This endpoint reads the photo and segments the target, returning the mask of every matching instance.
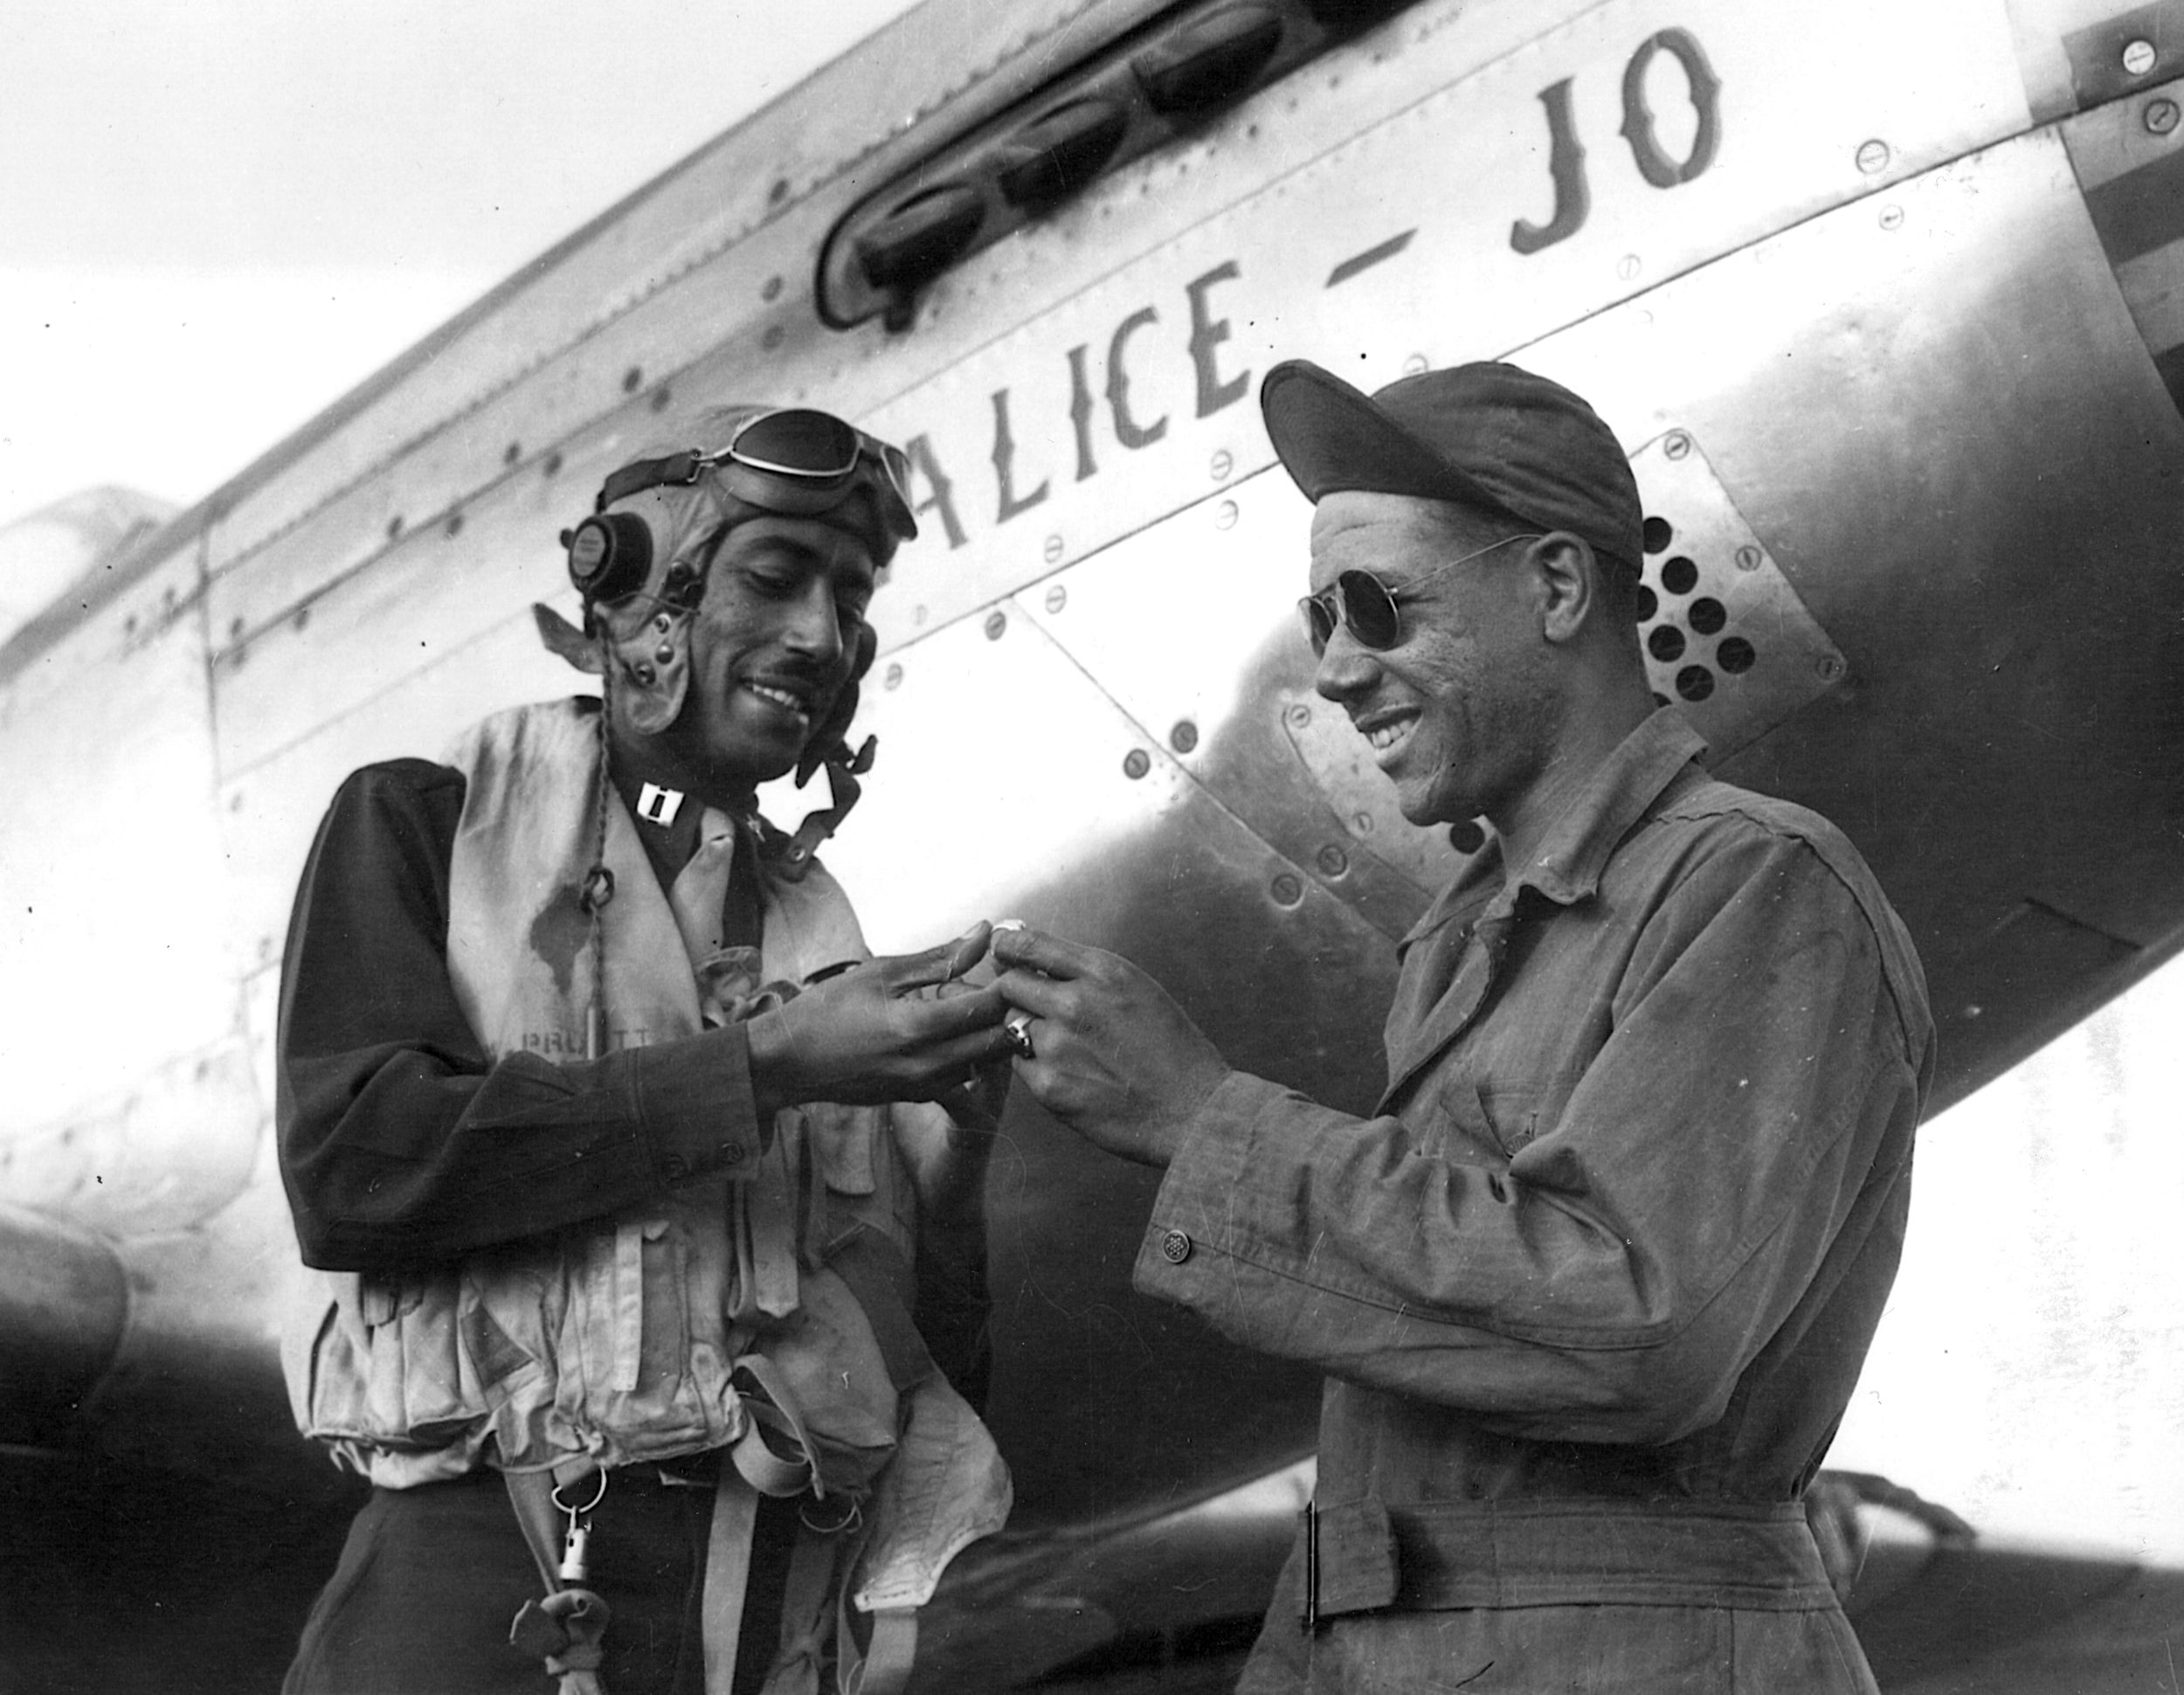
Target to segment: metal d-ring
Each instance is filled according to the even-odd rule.
[[[606,1470],[602,1468],[594,1473],[598,1486],[591,1501],[581,1506],[574,1506],[562,1499],[563,1484],[556,1482],[549,1497],[553,1504],[559,1511],[573,1519],[589,1513],[598,1506],[607,1490],[608,1481]]]

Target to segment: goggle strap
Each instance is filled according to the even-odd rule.
[[[602,512],[617,502],[656,487],[694,485],[707,463],[705,456],[692,448],[662,458],[637,461],[608,476],[595,502],[595,512]]]

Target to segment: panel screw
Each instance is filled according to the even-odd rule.
[[[769,278],[762,288],[762,298],[768,302],[778,298],[784,285],[782,277],[778,274]]]
[[[989,615],[984,625],[985,634],[991,640],[999,640],[1006,628],[1007,620],[1006,613],[997,611]]]
[[[1883,208],[1878,216],[1878,225],[1883,231],[1892,231],[1901,226],[1904,221],[1904,211],[1898,204],[1890,204]]]
[[[1133,749],[1126,756],[1122,767],[1126,777],[1133,780],[1144,778],[1150,771],[1151,763],[1149,755],[1144,750]]]
[[[2144,114],[2145,127],[2150,133],[2159,135],[2167,135],[2177,129],[2181,110],[2176,101],[2164,97],[2150,102]]]
[[[1285,872],[1276,875],[1272,881],[1270,889],[1273,898],[1282,906],[1294,906],[1303,898],[1303,889],[1302,880],[1292,874]]]
[[[1046,609],[1051,613],[1057,613],[1065,608],[1068,594],[1065,586],[1058,584],[1049,587],[1046,594],[1044,602]]]
[[[1829,654],[1820,656],[1815,664],[1815,671],[1822,681],[1831,683],[1839,681],[1845,674],[1847,668],[1846,662],[1839,654]]]
[[[1890,149],[1885,142],[1877,139],[1870,139],[1861,144],[1856,154],[1856,164],[1861,173],[1870,176],[1879,174],[1888,167],[1891,157]]]
[[[2125,72],[2134,77],[2143,76],[2154,66],[2158,54],[2153,44],[2145,38],[2135,38],[2125,45],[2123,50],[2121,62]]]
[[[1663,447],[1664,456],[1672,460],[1681,460],[1689,455],[1692,446],[1690,439],[1686,433],[1677,431],[1670,433],[1666,439]]]
[[[1330,878],[1341,877],[1350,867],[1346,853],[1338,846],[1328,844],[1317,851],[1317,862],[1322,873]]]
[[[1618,260],[1616,270],[1619,280],[1628,281],[1635,280],[1638,275],[1641,267],[1640,259],[1635,254],[1626,254]]]
[[[1216,452],[1212,457],[1209,468],[1213,481],[1224,481],[1230,474],[1234,467],[1233,457],[1229,451],[1223,449]]]
[[[1759,548],[1745,543],[1736,550],[1734,557],[1738,569],[1744,571],[1751,571],[1759,568],[1763,558]]]
[[[1290,727],[1301,729],[1309,725],[1312,718],[1312,709],[1308,704],[1297,703],[1288,708],[1285,712],[1285,720]]]
[[[929,608],[922,604],[913,608],[913,621],[916,626],[922,626],[928,622],[930,614]]]
[[[1178,722],[1171,729],[1170,741],[1171,747],[1179,754],[1189,754],[1198,745],[1199,735],[1195,723],[1187,719]]]
[[[1361,811],[1353,815],[1352,824],[1356,834],[1362,835],[1372,834],[1376,826],[1372,813]]]
[[[784,338],[785,333],[783,326],[778,323],[768,326],[762,335],[762,346],[768,350],[779,349]]]
[[[1043,548],[1043,557],[1046,562],[1050,564],[1057,563],[1061,559],[1064,550],[1063,540],[1060,535],[1054,534],[1046,537]]]
[[[1236,504],[1233,500],[1223,500],[1215,509],[1214,520],[1217,529],[1226,530],[1234,527],[1240,513]]]
[[[1414,353],[1405,359],[1402,368],[1405,376],[1414,376],[1422,374],[1429,369],[1429,362],[1423,354]]]
[[[889,664],[883,675],[883,687],[891,690],[900,686],[903,677],[903,667],[898,662]]]

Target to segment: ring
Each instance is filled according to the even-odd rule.
[[[1035,1058],[1035,1048],[1028,1029],[1032,1016],[1028,1012],[1019,1011],[1005,1020],[1004,1027],[1011,1050],[1019,1057],[1028,1061]]]

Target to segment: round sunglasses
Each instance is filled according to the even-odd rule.
[[[1411,581],[1392,588],[1368,570],[1342,571],[1330,588],[1301,598],[1298,604],[1314,656],[1322,656],[1337,626],[1348,630],[1359,645],[1372,651],[1387,651],[1403,640],[1401,601],[1413,598],[1429,583],[1448,571],[1514,542],[1541,540],[1539,534],[1510,536],[1469,554],[1438,564]]]

